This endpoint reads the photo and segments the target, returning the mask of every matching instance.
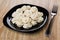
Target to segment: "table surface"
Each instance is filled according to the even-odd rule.
[[[60,15],[60,0],[0,0],[0,40],[60,40],[60,17],[59,19]],[[57,3],[58,5],[58,12],[54,19],[54,24],[53,22],[51,33],[49,37],[48,38],[45,34],[46,28],[47,30],[48,22],[46,26],[45,24],[45,27],[41,30],[38,31],[40,32],[32,33],[28,34],[30,33],[23,33],[14,31],[10,29],[9,29],[3,25],[3,18],[10,9],[15,6],[19,4],[32,4],[44,7],[45,8],[50,12],[52,8],[54,3]]]

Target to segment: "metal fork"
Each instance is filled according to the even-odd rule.
[[[51,19],[49,23],[48,27],[46,31],[46,35],[49,36],[51,32],[52,26],[54,19],[54,18],[57,14],[58,6],[56,5],[54,5],[52,9],[51,15]]]

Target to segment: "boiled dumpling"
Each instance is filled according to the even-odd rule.
[[[26,10],[24,13],[25,16],[30,17],[31,14],[32,16],[32,12],[30,10]]]
[[[31,7],[30,6],[26,6],[29,11]]]
[[[43,17],[39,17],[37,21],[39,23],[43,21]]]
[[[19,7],[16,11],[16,12],[23,13],[22,9],[20,8]]]
[[[37,11],[38,11],[37,7],[31,7],[31,9],[30,9],[33,13]]]
[[[23,23],[30,23],[31,21],[32,20],[28,17],[23,17],[25,18],[22,18]]]
[[[31,17],[33,20],[37,20],[38,14],[37,13],[33,13],[31,16]]]
[[[43,16],[43,13],[41,12],[37,12],[38,16]]]
[[[37,24],[37,22],[33,20],[32,19],[31,23],[33,26]]]
[[[16,19],[14,18],[11,20],[13,24],[16,23]]]
[[[24,4],[24,6],[22,6],[21,10],[23,11],[27,10],[27,8]]]
[[[12,17],[16,17],[18,14],[18,12],[13,12]]]
[[[23,27],[23,28],[28,29],[32,27],[32,26],[29,22],[28,24],[24,24]]]
[[[18,27],[22,27],[23,25],[24,24],[20,21],[16,21],[16,23]]]

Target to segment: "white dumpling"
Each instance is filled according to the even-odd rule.
[[[24,17],[23,19],[22,17],[22,22],[25,23],[30,23],[31,21],[32,20],[28,17]]]
[[[44,20],[43,17],[39,17],[37,21],[39,23],[43,21]]]
[[[27,8],[29,11],[31,7],[29,6],[27,6]]]
[[[37,24],[37,22],[33,20],[32,19],[31,23],[33,26]]]
[[[27,8],[24,4],[24,6],[22,6],[21,10],[23,11],[27,10]]]
[[[22,27],[23,25],[24,24],[20,21],[16,21],[16,24],[18,27]]]
[[[12,15],[12,17],[16,17],[18,14],[18,12],[13,12]]]
[[[23,13],[19,13],[18,16],[21,16],[19,17],[23,16]]]
[[[20,21],[18,22],[22,21],[22,18],[20,17],[14,17],[13,19],[12,17],[12,22],[13,24],[17,22],[15,21]]]
[[[33,13],[37,11],[38,11],[37,7],[31,7],[31,9],[30,9]]]
[[[23,15],[23,13],[15,12],[12,14],[12,17],[18,17]]]
[[[24,24],[23,27],[23,28],[28,29],[32,27],[32,26],[29,22],[28,24]]]
[[[19,7],[16,11],[16,12],[23,13],[22,9],[20,8]]]
[[[13,24],[16,23],[16,19],[14,18],[11,20]]]
[[[30,17],[31,14],[32,16],[32,12],[30,10],[26,10],[24,13],[25,16]]]
[[[33,20],[37,20],[38,14],[37,13],[33,13],[31,16],[31,17]]]
[[[38,16],[43,16],[43,13],[41,12],[37,12]]]

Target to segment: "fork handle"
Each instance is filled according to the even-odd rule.
[[[52,26],[54,20],[54,16],[53,19],[52,17],[49,23],[48,27],[46,31],[46,34],[48,37],[51,32]]]

